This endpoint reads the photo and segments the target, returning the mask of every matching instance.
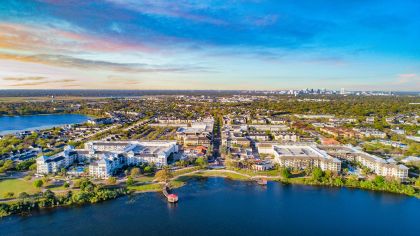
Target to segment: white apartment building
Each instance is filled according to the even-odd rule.
[[[263,146],[258,146],[259,153],[264,153],[274,155],[274,160],[281,166],[290,168],[303,169],[317,167],[321,168],[324,171],[329,170],[335,172],[341,172],[341,161],[327,154],[326,152],[319,149],[314,146],[306,145],[273,145],[272,148],[268,148],[268,144]]]
[[[329,154],[345,160],[352,161],[357,161],[362,165],[369,168],[371,170],[376,174],[381,176],[395,178],[401,181],[405,181],[408,177],[408,168],[401,164],[397,164],[393,162],[389,162],[379,157],[366,153],[351,146],[319,146],[320,149],[326,150]]]
[[[122,167],[125,163],[125,160],[123,155],[114,153],[105,153],[98,161],[94,162],[89,165],[89,175],[95,178],[105,179],[113,175],[115,171]]]
[[[401,164],[400,165],[393,163],[389,163],[383,159],[379,157],[365,153],[361,152],[358,152],[356,157],[356,161],[360,162],[363,166],[365,166],[372,170],[375,174],[386,177],[390,177],[398,179],[402,181],[405,181],[408,176],[408,167],[405,166]]]
[[[67,146],[64,150],[64,151],[50,157],[42,155],[36,159],[37,169],[37,173],[45,175],[46,174],[51,174],[59,172],[62,168],[66,168],[72,164],[77,157],[77,154],[72,146]]]
[[[275,139],[275,140],[289,142],[298,142],[299,140],[299,136],[295,134],[297,133],[291,132],[274,132],[272,133]]]
[[[97,141],[93,141],[85,144],[85,148],[91,157],[97,160],[89,165],[89,175],[98,178],[107,178],[115,173],[114,172],[125,165],[137,165],[143,163],[153,163],[159,166],[164,166],[168,164],[167,160],[170,155],[178,152],[178,146],[175,141],[124,141],[126,142],[118,141],[113,142]]]

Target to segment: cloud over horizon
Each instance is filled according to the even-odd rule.
[[[301,1],[251,0],[207,0],[199,1],[181,0],[177,1],[161,0],[93,0],[89,1],[61,0],[4,0],[0,6],[0,78],[22,78],[20,87],[41,86],[43,81],[39,79],[25,82],[24,77],[41,77],[62,79],[71,78],[75,80],[74,87],[99,88],[109,87],[109,74],[121,79],[121,88],[137,85],[142,89],[172,86],[176,89],[225,89],[235,87],[239,89],[271,89],[316,87],[356,89],[373,88],[383,89],[384,84],[394,84],[388,88],[394,90],[419,89],[420,59],[420,22],[412,17],[420,10],[420,2],[407,0],[361,1],[305,0]],[[2,79],[0,87],[19,87],[19,83],[10,84],[11,80]],[[49,88],[56,88],[51,83]]]

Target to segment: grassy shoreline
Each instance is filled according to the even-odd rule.
[[[16,199],[6,202],[0,203],[0,217],[15,214],[27,214],[29,211],[49,208],[77,206],[97,203],[133,194],[137,194],[162,191],[163,184],[152,181],[147,182],[138,182],[134,185],[123,187],[99,189],[98,191],[107,192],[109,196],[102,198],[97,198],[97,196],[93,196],[81,202],[71,202],[62,202],[61,199],[66,193],[56,192],[51,204],[45,204],[45,196],[40,198],[36,197],[32,197],[32,202],[27,200]],[[261,173],[239,172],[232,170],[215,170],[191,168],[187,171],[182,169],[170,180],[170,188],[175,189],[180,188],[186,185],[191,179],[198,178],[210,178],[214,177],[225,178],[237,181],[256,181],[255,177],[262,178]],[[357,186],[344,182],[341,185],[334,182],[323,182],[315,181],[308,177],[284,178],[273,174],[265,177],[270,181],[274,181],[284,184],[291,184],[311,186],[342,188],[357,189],[388,193],[400,194],[412,197],[420,198],[420,194],[419,189],[415,189],[415,193],[411,193],[397,192],[401,190],[399,189],[392,191],[383,187],[367,187],[367,185],[363,185],[364,181],[358,182]],[[25,207],[28,209],[16,209],[12,206]],[[80,195],[76,190],[68,190],[70,191]],[[6,211],[5,209],[15,209],[14,211]]]

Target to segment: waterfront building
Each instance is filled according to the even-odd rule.
[[[38,174],[43,174],[43,175],[56,173],[60,171],[62,168],[66,168],[73,164],[74,161],[77,157],[77,153],[72,146],[67,146],[64,150],[64,151],[59,153],[52,156],[47,156],[43,155],[39,157],[36,159],[37,171]]]
[[[273,155],[275,160],[280,166],[290,168],[301,169],[301,170],[309,168],[319,167],[324,171],[328,170],[334,172],[341,172],[341,161],[327,154],[326,152],[319,149],[315,146],[309,145],[279,145],[275,144],[270,147],[267,143],[266,145],[260,146],[258,144],[258,150],[260,154],[264,153]]]
[[[96,178],[107,178],[115,173],[119,169],[126,165],[138,165],[144,163],[153,163],[159,167],[167,165],[168,156],[178,152],[178,146],[175,141],[116,141],[112,142],[102,141],[93,141],[85,144],[85,153],[88,152],[90,158],[95,160],[89,166],[89,175]]]
[[[368,168],[374,173],[381,176],[397,179],[401,181],[406,181],[408,177],[408,169],[405,165],[399,164],[394,161],[388,161],[374,155],[372,155],[357,149],[351,146],[317,146],[321,149],[325,151],[329,154],[340,159],[352,162],[357,162],[364,166]]]
[[[273,162],[272,162],[268,160],[263,160],[265,161],[258,161],[252,165],[252,169],[258,171],[266,171],[274,168],[274,166]]]

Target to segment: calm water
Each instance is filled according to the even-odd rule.
[[[176,190],[180,197],[180,202],[175,206],[168,204],[159,193],[142,194],[78,208],[66,208],[40,212],[30,217],[10,217],[0,220],[0,235],[169,235],[173,236],[180,235],[382,235],[420,235],[420,200],[403,196],[358,190],[323,188],[306,186],[284,185],[277,183],[271,183],[265,188],[252,183],[230,181],[220,178],[195,179],[186,186]]]
[[[0,134],[14,133],[19,131],[39,129],[50,128],[56,126],[60,126],[68,124],[73,124],[86,122],[89,118],[88,116],[76,114],[53,114],[49,115],[41,115],[19,116],[4,116],[0,117]]]

